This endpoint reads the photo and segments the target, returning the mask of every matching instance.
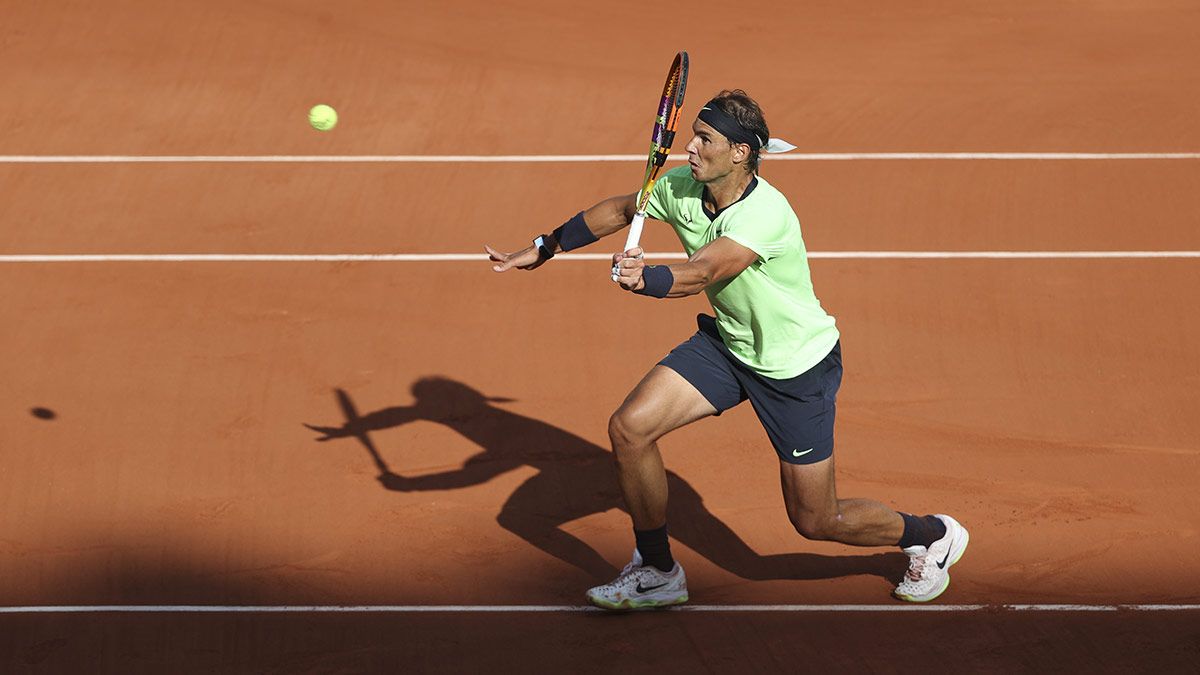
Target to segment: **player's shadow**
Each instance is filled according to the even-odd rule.
[[[322,434],[318,441],[354,437],[368,451],[379,472],[378,480],[386,489],[404,492],[449,490],[482,484],[506,472],[527,466],[539,471],[519,486],[502,505],[496,521],[534,546],[602,580],[614,576],[617,570],[591,547],[560,527],[568,522],[615,508],[625,510],[609,451],[556,426],[493,406],[511,399],[488,398],[468,385],[447,378],[429,377],[413,383],[414,405],[388,408],[360,415],[347,392],[336,389],[337,400],[346,421],[338,427],[304,426]],[[846,556],[830,556],[808,553],[761,555],[752,550],[740,537],[707,509],[701,496],[682,478],[668,470],[669,498],[668,521],[672,537],[727,571],[747,579],[821,579],[870,573],[897,584],[906,566],[906,557],[899,552]],[[368,434],[420,420],[446,425],[483,449],[457,469],[409,478],[392,472]]]

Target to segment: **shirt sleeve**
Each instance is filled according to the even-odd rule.
[[[794,216],[787,212],[776,209],[757,209],[741,213],[726,224],[722,234],[739,244],[754,251],[764,263],[789,251],[795,237],[799,235],[799,225]]]

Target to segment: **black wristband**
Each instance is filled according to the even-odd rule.
[[[667,296],[673,285],[673,274],[668,265],[644,266],[642,274],[644,285],[642,289],[633,291],[634,293],[659,298],[663,298]]]
[[[533,243],[538,251],[540,259],[544,260],[548,260],[554,257],[553,245],[546,241],[547,235],[543,234],[534,239]]]
[[[560,248],[564,252],[580,248],[599,240],[588,227],[584,219],[583,210],[556,229],[552,233]]]

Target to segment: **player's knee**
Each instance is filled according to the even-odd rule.
[[[622,454],[629,454],[637,451],[649,445],[656,439],[652,437],[651,429],[645,416],[635,407],[622,405],[610,418],[608,428],[609,438],[620,461]]]
[[[836,517],[810,512],[804,513],[790,513],[789,517],[794,527],[799,534],[809,540],[832,540],[836,538],[838,524]]]

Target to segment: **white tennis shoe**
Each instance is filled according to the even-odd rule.
[[[927,602],[936,598],[944,592],[950,583],[949,568],[961,558],[969,542],[969,533],[963,526],[950,516],[939,514],[935,515],[946,525],[946,534],[928,547],[918,545],[901,549],[910,557],[909,568],[903,580],[893,592],[898,599],[914,602]]]
[[[626,565],[619,576],[610,583],[592,588],[587,591],[589,601],[602,608],[612,610],[623,610],[660,608],[685,603],[688,599],[686,579],[683,569],[677,561],[670,573],[665,573],[650,565],[644,565],[640,553],[635,549],[631,562]]]

